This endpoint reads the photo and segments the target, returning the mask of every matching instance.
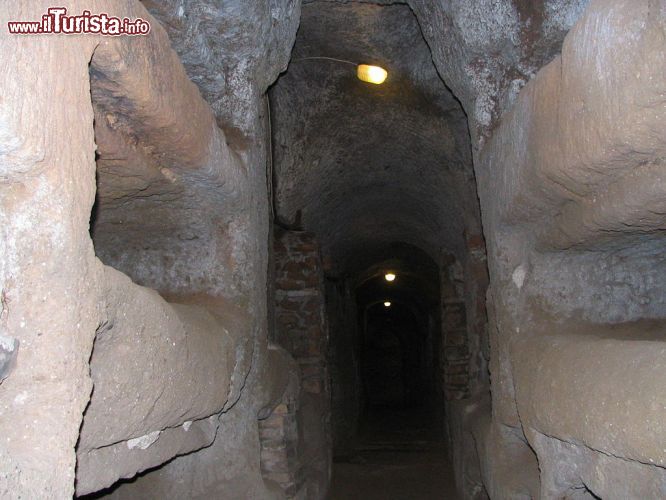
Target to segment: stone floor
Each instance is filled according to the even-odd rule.
[[[408,500],[435,499],[456,500],[458,496],[455,490],[452,468],[449,462],[444,439],[436,423],[444,421],[436,418],[435,412],[423,408],[401,409],[382,409],[376,408],[368,413],[361,425],[358,444],[353,455],[335,458],[329,500]]]

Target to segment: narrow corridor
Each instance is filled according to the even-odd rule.
[[[423,499],[666,500],[666,7],[665,0],[67,0],[60,8],[39,0],[0,1],[0,314],[0,500],[416,500]],[[119,32],[129,22],[150,28],[140,35]]]
[[[456,494],[453,474],[441,426],[441,421],[433,409],[422,408],[375,408],[365,414],[360,427],[358,443],[352,454],[334,458],[330,500],[417,500],[434,499],[455,500],[460,497]]]

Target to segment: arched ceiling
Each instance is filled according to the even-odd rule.
[[[460,105],[439,77],[415,17],[408,6],[355,3],[315,2],[303,5],[301,23],[289,67],[270,92],[274,143],[277,217],[289,224],[300,225],[318,235],[324,249],[339,269],[347,269],[364,256],[379,251],[395,242],[409,243],[423,249],[436,259],[442,249],[459,254],[463,247],[463,213],[465,200],[474,197],[470,147],[466,118]],[[385,84],[378,86],[358,81],[353,64],[312,57],[329,57],[361,63],[379,64],[390,72]]]

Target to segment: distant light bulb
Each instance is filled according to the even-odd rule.
[[[389,301],[385,301],[384,304],[384,306],[388,308],[389,307],[391,307],[391,302]]]
[[[370,65],[360,64],[357,68],[357,77],[362,81],[379,85],[383,83],[387,78],[388,74],[386,70],[378,66],[374,66]]]
[[[396,276],[394,273],[390,273],[390,272],[385,274],[385,280],[389,282],[393,282],[396,278]]]

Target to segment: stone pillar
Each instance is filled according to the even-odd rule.
[[[301,390],[297,405],[283,404],[277,407],[271,416],[260,424],[262,436],[262,458],[269,453],[272,471],[267,478],[277,475],[285,493],[290,497],[307,498],[324,498],[330,477],[331,457],[330,415],[330,387],[327,363],[328,339],[328,328],[325,313],[323,268],[318,246],[313,235],[303,232],[276,230],[274,251],[275,273],[275,318],[274,341],[292,354],[299,368]],[[300,426],[297,432],[290,430],[294,425]],[[298,442],[299,435],[308,438]],[[277,453],[275,439],[279,440]]]
[[[259,421],[259,437],[261,444],[261,470],[264,478],[278,483],[286,495],[292,498],[300,491],[304,481],[303,468],[298,456],[298,428],[295,404],[284,402],[277,406],[267,418]]]
[[[328,335],[324,305],[324,288],[323,273],[318,248],[312,235],[304,232],[281,232],[276,233],[275,258],[275,288],[276,292],[275,313],[275,341],[291,353],[300,367],[303,390],[315,394],[329,394],[326,355],[328,344]]]
[[[75,449],[83,412],[92,388],[88,364],[94,335],[100,321],[98,275],[100,270],[88,233],[88,226],[95,193],[95,150],[88,67],[96,37],[26,36],[8,34],[7,20],[39,20],[53,2],[1,2],[0,58],[4,70],[0,72],[0,219],[0,345],[12,347],[13,369],[4,374],[0,387],[0,498],[71,498],[74,492]],[[83,11],[84,2],[68,2],[69,9]]]

